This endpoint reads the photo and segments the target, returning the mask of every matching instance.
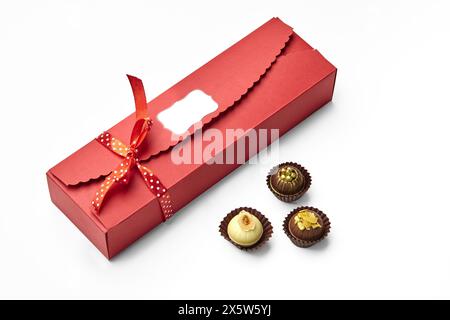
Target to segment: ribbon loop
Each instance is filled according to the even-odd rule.
[[[133,128],[130,138],[130,147],[136,148],[140,146],[140,145],[145,139],[150,130],[152,123],[152,121],[148,119],[137,119],[137,120]]]

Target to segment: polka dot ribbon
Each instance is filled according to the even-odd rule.
[[[140,173],[150,191],[157,197],[160,205],[164,220],[166,220],[174,214],[171,197],[166,188],[152,170],[140,164],[138,156],[138,148],[144,140],[149,132],[153,122],[148,118],[146,101],[144,88],[141,80],[135,77],[128,75],[129,80],[132,88],[136,107],[136,122],[132,131],[129,145],[127,145],[111,135],[109,132],[104,132],[95,139],[106,148],[123,158],[122,162],[107,176],[96,193],[95,197],[92,202],[95,213],[99,214],[104,200],[109,190],[117,183],[127,184],[131,176],[132,169],[136,167]]]

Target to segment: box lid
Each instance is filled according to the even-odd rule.
[[[149,116],[154,122],[152,131],[140,148],[140,159],[144,161],[170,148],[187,136],[193,134],[194,128],[198,128],[210,122],[241,99],[260,79],[276,60],[288,42],[293,32],[292,28],[277,18],[273,18],[259,28],[157,97],[148,103]],[[107,175],[117,166],[120,157],[100,145],[97,141],[93,140],[89,143],[52,168],[51,173],[67,186],[71,186]],[[176,137],[157,120],[157,115],[198,88],[213,98],[218,105],[217,110],[202,118],[200,123],[194,124],[182,135]],[[107,131],[122,141],[128,142],[135,119],[134,113]],[[304,41],[305,48],[310,48]]]

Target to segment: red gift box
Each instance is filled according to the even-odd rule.
[[[250,148],[245,142],[251,131],[277,129],[280,136],[332,99],[337,69],[278,18],[273,18],[250,34],[150,102],[146,102],[142,87],[138,79],[130,77],[135,96],[137,112],[132,114],[49,170],[46,175],[52,201],[85,235],[107,258],[111,258],[176,212],[225,176],[272,141],[274,137],[269,134],[265,142],[258,140],[257,148]],[[216,102],[216,110],[208,113],[182,133],[174,134],[173,129],[161,120],[177,111],[166,112],[172,107],[194,108],[187,103],[178,103],[199,90]],[[174,163],[174,150],[184,158],[199,151],[203,155],[207,148],[211,149],[210,138],[204,135],[211,129],[225,137],[228,129],[237,129],[231,141],[227,140],[219,144],[204,157],[185,163]],[[156,192],[157,183],[149,179],[145,172],[156,175],[170,198],[170,211],[165,206],[165,202],[160,200],[165,196]],[[107,136],[122,141],[125,152],[114,150],[106,141]],[[108,181],[123,182],[112,187],[105,191]],[[239,160],[238,145],[244,146],[245,152]],[[127,166],[124,175],[120,176],[120,165]],[[132,156],[128,163],[127,156]]]

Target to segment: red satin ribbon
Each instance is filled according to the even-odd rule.
[[[147,105],[144,88],[141,80],[133,76],[127,75],[132,88],[135,101],[136,113],[136,121],[131,134],[129,146],[125,144],[118,139],[114,137],[108,132],[104,132],[95,139],[108,149],[123,158],[122,162],[106,177],[92,202],[93,207],[96,213],[99,214],[104,200],[109,190],[117,183],[127,183],[131,177],[131,170],[136,166],[150,191],[158,198],[164,221],[174,215],[172,201],[166,188],[152,170],[140,164],[138,156],[138,148],[144,140],[149,132],[153,122],[148,118]]]

